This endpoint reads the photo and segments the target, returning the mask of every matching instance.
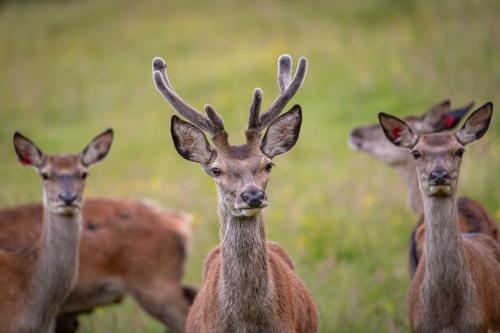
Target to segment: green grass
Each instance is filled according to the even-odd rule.
[[[394,1],[262,1],[239,3],[231,1],[32,1],[6,2],[0,9],[0,157],[0,206],[41,199],[40,181],[33,171],[19,167],[10,142],[13,131],[19,130],[35,140],[47,152],[76,151],[107,126],[116,128],[116,141],[108,160],[93,169],[86,194],[125,197],[150,197],[169,207],[194,213],[194,244],[187,267],[186,282],[200,285],[203,257],[219,242],[215,190],[211,180],[197,166],[181,159],[173,148],[169,132],[169,119],[173,112],[152,85],[150,63],[153,56],[162,55],[168,62],[170,76],[178,92],[198,109],[211,102],[224,117],[233,143],[242,141],[253,87],[263,87],[266,106],[276,94],[276,58],[283,53],[308,57],[310,66],[305,84],[293,101],[304,106],[304,122],[300,140],[291,152],[277,159],[269,189],[270,205],[266,213],[268,238],[280,242],[295,260],[298,272],[311,289],[319,307],[321,332],[407,332],[406,294],[409,283],[406,266],[406,246],[414,218],[407,208],[402,180],[392,171],[366,156],[350,151],[345,143],[351,127],[376,121],[376,113],[382,111],[399,115],[417,114],[446,97],[458,105],[474,100],[479,104],[496,99],[500,90],[500,3],[494,0]],[[496,114],[489,132],[481,142],[469,147],[462,170],[460,192],[479,200],[500,219],[500,146],[500,126]],[[84,317],[82,332],[160,332],[161,328],[130,301],[122,305],[100,309],[95,315]]]

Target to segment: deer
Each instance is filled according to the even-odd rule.
[[[413,277],[423,251],[425,228],[423,206],[414,159],[402,149],[394,145],[387,140],[379,123],[355,128],[351,132],[349,138],[349,146],[356,151],[364,152],[394,169],[401,175],[408,189],[410,209],[417,215],[417,221],[411,234],[408,253],[408,266],[410,277]],[[449,100],[445,100],[433,106],[423,114],[419,116],[408,116],[403,119],[419,135],[437,132],[449,131],[455,128],[467,114],[473,106],[474,102],[450,111],[451,104]],[[487,234],[500,241],[500,234],[495,220],[480,203],[465,197],[460,197],[457,201],[460,229],[464,232],[478,232]]]
[[[494,105],[489,101],[470,115],[459,130],[454,133],[432,133],[419,135],[408,124],[396,117],[383,113],[379,113],[379,121],[388,140],[397,146],[406,149],[415,160],[426,225],[424,253],[411,284],[408,299],[409,317],[412,331],[420,333],[450,332],[479,333],[500,329],[500,244],[489,235],[481,233],[463,233],[459,228],[456,194],[461,163],[465,150],[465,146],[483,137],[489,127]]]
[[[43,180],[43,214],[41,232],[38,239],[30,247],[20,250],[0,248],[0,266],[2,270],[0,274],[0,333],[13,333],[50,332],[53,327],[53,320],[60,306],[71,290],[75,282],[77,274],[79,245],[82,226],[81,206],[88,169],[92,164],[102,161],[108,155],[113,139],[113,130],[108,129],[96,137],[78,154],[46,155],[29,139],[18,132],[13,135],[13,144],[18,158],[21,164],[34,167]]]
[[[191,239],[191,216],[183,212],[169,212],[150,199],[139,200],[96,197],[84,199],[82,210],[82,230],[80,243],[78,276],[74,287],[61,305],[57,314],[55,328],[56,333],[75,333],[79,325],[78,315],[89,313],[95,308],[118,303],[129,294],[143,310],[163,324],[172,332],[184,332],[187,315],[196,293],[194,288],[182,285],[182,279]],[[40,235],[43,216],[43,205],[39,202],[0,209],[0,246],[18,250],[26,248],[35,242]]]
[[[280,116],[282,111],[302,85],[307,70],[307,59],[300,58],[296,72],[292,80],[292,61],[290,56],[282,55],[278,61],[278,76],[279,94],[265,113],[261,114],[262,90],[257,87],[254,91],[249,113],[248,125],[245,133],[246,141],[243,145],[230,145],[223,119],[210,104],[205,106],[206,116],[185,102],[175,91],[167,75],[165,61],[159,57],[153,58],[153,78],[156,88],[177,113],[187,121],[175,115],[171,117],[171,133],[175,149],[186,160],[199,163],[205,172],[214,180],[218,195],[218,209],[220,221],[220,244],[209,253],[205,260],[202,285],[187,318],[187,333],[218,332],[284,332],[311,333],[317,331],[317,309],[312,297],[305,285],[295,272],[292,260],[280,245],[266,240],[263,209],[268,206],[268,199],[265,191],[273,165],[272,158],[290,150],[298,140],[302,118],[301,106],[296,105]],[[211,136],[211,144],[206,138],[205,131]]]

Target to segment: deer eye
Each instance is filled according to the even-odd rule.
[[[410,153],[415,160],[420,158],[422,156],[420,152],[415,150],[411,151]]]
[[[222,172],[220,168],[214,167],[210,169],[210,173],[213,177],[217,177],[221,175]]]
[[[465,151],[465,149],[461,148],[459,148],[455,153],[456,156],[461,157],[462,157]]]
[[[272,168],[273,168],[274,164],[270,162],[271,163],[266,164],[265,169],[267,172],[271,172]]]
[[[43,180],[48,180],[49,178],[49,174],[47,172],[43,172],[40,174]]]
[[[83,172],[81,175],[81,176],[82,179],[86,179],[88,177],[88,173],[87,172]]]

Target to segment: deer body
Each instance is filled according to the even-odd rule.
[[[0,332],[5,328],[5,332],[43,332],[47,331],[59,306],[70,292],[76,278],[78,261],[78,248],[81,226],[81,216],[58,216],[45,211],[43,221],[43,230],[39,240],[35,246],[22,253],[2,253],[2,268],[9,269],[9,261],[19,260],[26,273],[17,277],[26,280],[19,283],[27,288],[29,298],[23,299],[15,299],[7,298],[7,302],[2,302],[0,308]],[[12,281],[4,280],[0,285],[2,289],[10,288]],[[20,302],[19,306],[26,310],[17,312],[12,310],[18,308],[11,302]],[[9,291],[0,291],[4,295]],[[25,290],[19,290],[19,294]],[[14,318],[18,316],[20,321]]]
[[[465,145],[481,138],[488,128],[492,114],[492,103],[487,103],[472,114],[456,134],[446,133],[426,134],[419,136],[405,123],[397,118],[384,114],[379,114],[380,122],[389,141],[398,146],[409,149],[416,162],[416,166],[423,203],[426,227],[423,259],[412,281],[409,296],[409,314],[412,331],[420,333],[449,332],[479,333],[500,329],[500,246],[494,238],[485,234],[462,234],[459,225],[459,215],[456,202],[456,194],[460,167]]]
[[[275,244],[266,241],[263,214],[262,210],[269,205],[265,191],[273,165],[272,158],[288,151],[294,146],[299,136],[302,114],[300,106],[296,105],[289,111],[280,116],[283,109],[300,87],[305,76],[307,63],[305,58],[300,59],[297,71],[292,80],[291,58],[287,55],[280,57],[278,67],[278,81],[280,93],[265,113],[260,114],[262,95],[261,89],[255,89],[251,105],[245,144],[236,146],[229,144],[222,117],[209,105],[205,106],[206,117],[182,100],[174,90],[166,73],[166,63],[160,58],[153,59],[153,79],[158,90],[179,114],[191,122],[187,122],[174,115],[171,120],[171,132],[175,148],[183,158],[200,164],[205,172],[213,178],[217,188],[220,220],[220,246],[211,252],[205,262],[203,284],[188,315],[187,333],[237,332],[246,333],[260,332],[313,333],[317,331],[317,313],[315,305],[304,284],[295,273],[290,259],[282,248]],[[212,146],[202,130],[212,134]],[[260,135],[266,129],[265,136]]]
[[[221,245],[212,251],[205,263],[203,287],[200,291],[188,318],[187,332],[315,332],[317,314],[312,298],[302,282],[294,272],[291,260],[286,253],[278,244],[266,241],[264,223],[262,214],[252,217],[235,217],[221,211],[220,216],[224,218],[221,237]]]
[[[81,229],[81,205],[87,167],[103,159],[109,150],[114,133],[109,130],[96,137],[79,155],[62,155],[48,156],[42,153],[30,140],[18,133],[14,134],[14,146],[19,159],[25,165],[30,165],[36,168],[44,180],[43,191],[43,210],[42,229],[36,243],[22,250],[0,249],[0,308],[0,333],[24,333],[47,332],[52,329],[53,320],[61,304],[69,293],[75,281],[78,267],[78,252]]]
[[[85,200],[82,211],[83,219],[80,246],[78,277],[76,283],[58,311],[57,326],[58,332],[75,332],[77,314],[91,311],[95,307],[117,303],[125,296],[131,295],[141,307],[172,330],[183,331],[190,304],[194,295],[186,293],[191,291],[181,285],[182,276],[191,234],[190,227],[190,218],[185,214],[171,213],[162,209],[156,204],[144,201],[93,198]],[[41,204],[28,204],[0,210],[0,245],[10,249],[26,249],[40,237],[43,208]]]
[[[410,291],[409,303],[410,311],[410,319],[414,332],[441,332],[447,330],[459,332],[487,332],[488,328],[500,328],[500,248],[491,237],[479,234],[462,234],[458,226],[458,213],[454,197],[424,200],[426,225],[424,258],[416,273]]]

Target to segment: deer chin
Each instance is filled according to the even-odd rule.
[[[430,196],[440,196],[445,197],[443,196],[448,196],[452,195],[452,189],[451,185],[431,185],[428,187],[428,191],[427,191]]]
[[[262,211],[264,207],[260,207],[262,208],[245,208],[239,209],[240,214],[243,216],[250,217],[257,215],[260,211]]]
[[[54,214],[62,216],[73,216],[79,213],[81,208],[80,207],[79,205],[59,205],[53,208],[53,210]]]

